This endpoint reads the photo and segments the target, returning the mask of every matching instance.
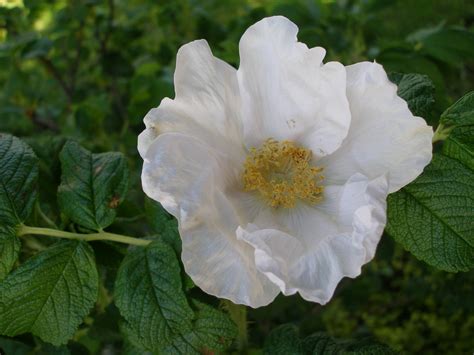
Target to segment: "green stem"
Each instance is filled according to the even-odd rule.
[[[235,304],[228,300],[224,300],[224,308],[228,311],[231,318],[237,326],[238,330],[238,347],[239,353],[244,353],[244,351],[248,345],[248,333],[247,324],[248,326],[247,317],[247,310],[246,306],[242,305]]]
[[[68,239],[80,240],[87,241],[96,241],[103,240],[112,241],[120,243],[128,244],[140,246],[146,246],[152,242],[149,240],[140,239],[122,235],[101,231],[97,233],[85,234],[76,233],[63,231],[54,229],[25,226],[27,225],[21,225],[17,232],[17,236],[32,235],[43,235],[53,237]]]
[[[39,202],[36,203],[36,208],[37,212],[42,219],[50,226],[54,228],[57,228],[57,226],[43,211]]]
[[[446,127],[442,124],[440,124],[435,131],[432,139],[432,143],[436,143],[436,142],[444,140],[447,138],[454,127]]]

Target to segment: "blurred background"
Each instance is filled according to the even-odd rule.
[[[120,218],[114,227],[119,232],[122,224],[132,225],[138,235],[148,233],[141,218],[144,197],[140,185],[141,160],[136,151],[137,134],[143,129],[142,118],[150,108],[158,106],[163,97],[174,97],[172,81],[176,52],[183,43],[202,38],[208,41],[215,55],[237,67],[239,63],[238,48],[239,38],[248,26],[266,16],[284,15],[300,26],[299,39],[311,46],[323,46],[328,50],[326,60],[337,60],[346,65],[365,60],[376,60],[390,72],[427,74],[435,86],[436,103],[424,118],[435,127],[440,113],[451,103],[474,87],[474,0],[287,0],[283,1],[245,0],[186,0],[164,1],[126,0],[73,0],[69,1],[39,0],[0,0],[0,130],[25,138],[41,159],[41,197],[45,213],[51,216],[57,215],[56,190],[59,180],[58,152],[66,138],[73,138],[95,152],[115,150],[126,154],[132,171],[129,197],[119,211]],[[474,347],[474,272],[454,274],[434,270],[407,253],[388,236],[384,236],[374,262],[364,267],[362,276],[355,280],[343,280],[332,301],[324,307],[303,301],[299,296],[281,297],[270,306],[250,311],[251,341],[258,347],[269,331],[281,324],[291,322],[298,324],[303,336],[323,329],[335,337],[373,336],[396,349],[408,353],[422,352],[428,354],[472,354]],[[99,349],[108,341],[115,341],[119,333],[105,332],[95,339],[88,339],[89,346]],[[103,260],[99,257],[99,263],[113,271],[117,261]]]

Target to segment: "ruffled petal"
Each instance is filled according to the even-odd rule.
[[[346,96],[346,75],[344,67],[340,63],[332,62],[322,65],[325,51],[322,47],[309,48],[304,44],[297,41],[297,26],[284,17],[277,16],[263,19],[247,29],[240,41],[240,66],[237,74],[239,82],[242,102],[244,138],[247,147],[258,147],[265,140],[270,138],[295,141],[311,149],[315,155],[322,156],[331,153],[339,147],[347,133],[350,123],[350,113]]]
[[[153,109],[145,116],[144,121],[146,128],[140,135],[138,141],[138,149],[143,158],[146,154],[147,150],[155,138],[160,134],[168,132],[179,132],[189,135],[193,135],[222,149],[232,145],[238,148],[242,147],[242,124],[240,116],[240,98],[236,70],[228,64],[213,56],[208,44],[205,40],[198,40],[183,46],[178,50],[174,80],[176,96],[174,100],[167,98],[163,99],[159,107]]]
[[[359,172],[371,178],[387,174],[389,181],[389,192],[395,192],[416,178],[430,161],[432,157],[432,142],[433,131],[422,118],[413,116],[404,100],[397,96],[397,86],[390,82],[382,66],[376,63],[362,62],[347,67],[347,91],[352,117],[351,125],[348,135],[340,149],[333,154],[322,159],[319,163],[325,167],[325,177],[332,183],[342,183],[355,172]]]
[[[192,225],[188,228],[180,227],[180,232],[183,248],[182,259],[186,272],[201,289],[208,293],[218,297],[228,299],[237,304],[243,304],[255,308],[267,305],[273,301],[281,290],[263,274],[257,270],[253,253],[253,248],[244,242],[237,240],[236,233],[238,226],[237,216],[226,196],[222,194],[216,194],[212,201],[204,201],[206,207],[201,212],[197,223]]]
[[[234,185],[239,173],[240,162],[236,163],[230,156],[215,150],[205,143],[196,138],[177,133],[166,133],[159,136],[148,149],[144,161],[142,176],[143,189],[149,197],[161,203],[165,209],[177,218],[182,242],[182,260],[186,271],[197,285],[206,292],[215,296],[229,299],[236,303],[244,304],[254,307],[259,307],[270,303],[279,292],[278,288],[256,269],[252,247],[236,239],[236,229],[242,221],[229,198],[224,192],[228,186]]]
[[[383,176],[371,181],[359,174],[350,178],[344,186],[333,186],[324,205],[314,211],[315,218],[327,224],[318,229],[306,215],[303,219],[294,218],[285,220],[279,229],[262,228],[254,224],[238,229],[237,237],[255,248],[254,255],[257,269],[263,273],[287,295],[299,292],[304,299],[324,304],[329,301],[333,294],[337,285],[343,277],[355,277],[360,274],[362,265],[372,259],[386,223],[386,212],[387,180]],[[334,215],[333,221],[320,218],[321,214]],[[337,224],[339,229],[333,234],[325,234],[333,228],[332,224]],[[301,224],[291,222],[301,220]]]

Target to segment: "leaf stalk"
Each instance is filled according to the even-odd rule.
[[[40,235],[68,239],[87,241],[112,241],[125,244],[141,246],[146,246],[151,243],[151,241],[107,232],[103,231],[96,233],[87,234],[77,233],[70,232],[47,228],[34,227],[23,225],[21,225],[17,232],[17,236],[32,235]]]

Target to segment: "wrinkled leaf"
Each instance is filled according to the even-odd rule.
[[[114,152],[94,154],[79,146],[76,142],[68,141],[64,146],[60,155],[62,169],[61,184],[58,190],[58,198],[61,210],[75,223],[93,230],[100,230],[112,224],[116,214],[116,209],[123,200],[126,194],[128,186],[128,169],[126,161],[122,154]]]
[[[13,267],[18,257],[21,245],[19,238],[16,236],[15,229],[10,227],[0,227],[0,281],[3,280]]]
[[[28,260],[8,276],[0,285],[0,334],[12,336],[30,332],[39,337],[44,341],[57,345],[65,344],[74,334],[79,325],[95,303],[98,293],[98,274],[92,249],[85,243],[73,241],[65,241],[58,243]]]
[[[162,348],[162,353],[169,354],[178,354],[182,355],[193,354],[199,355],[200,354],[213,353],[216,351],[222,351],[229,347],[232,341],[237,336],[237,330],[235,325],[226,314],[200,302],[194,301],[193,303],[197,308],[196,317],[192,331],[178,336],[174,338],[172,343]]]
[[[469,169],[474,170],[474,91],[465,95],[445,111],[441,116],[440,124],[444,127],[450,130],[448,138],[444,142],[443,149],[443,153],[458,160],[468,167]]]
[[[426,116],[435,101],[434,96],[435,88],[428,76],[419,74],[411,74],[393,73],[389,76],[391,81],[398,85],[398,89],[397,94],[405,100],[413,114],[419,116]]]
[[[192,321],[194,317],[194,313],[186,299],[182,286],[179,264],[173,249],[163,242],[155,241],[145,248],[137,248],[127,254],[118,272],[115,293],[117,306],[130,327],[137,335],[142,346],[148,350],[157,351],[163,346],[172,342],[175,334],[186,333],[192,330]]]
[[[439,269],[449,271],[466,271],[474,266],[474,172],[457,160],[441,154],[435,154],[432,162],[416,180],[388,198],[388,217],[387,232],[397,241],[418,258]]]
[[[296,354],[304,354],[303,349],[303,345],[299,337],[298,330],[294,325],[289,324],[285,324],[274,329],[268,336],[265,341],[264,348],[264,354],[273,355]]]
[[[15,226],[25,221],[30,215],[37,197],[36,189],[38,176],[38,160],[32,149],[18,138],[7,134],[0,134],[0,225],[8,225]]]

